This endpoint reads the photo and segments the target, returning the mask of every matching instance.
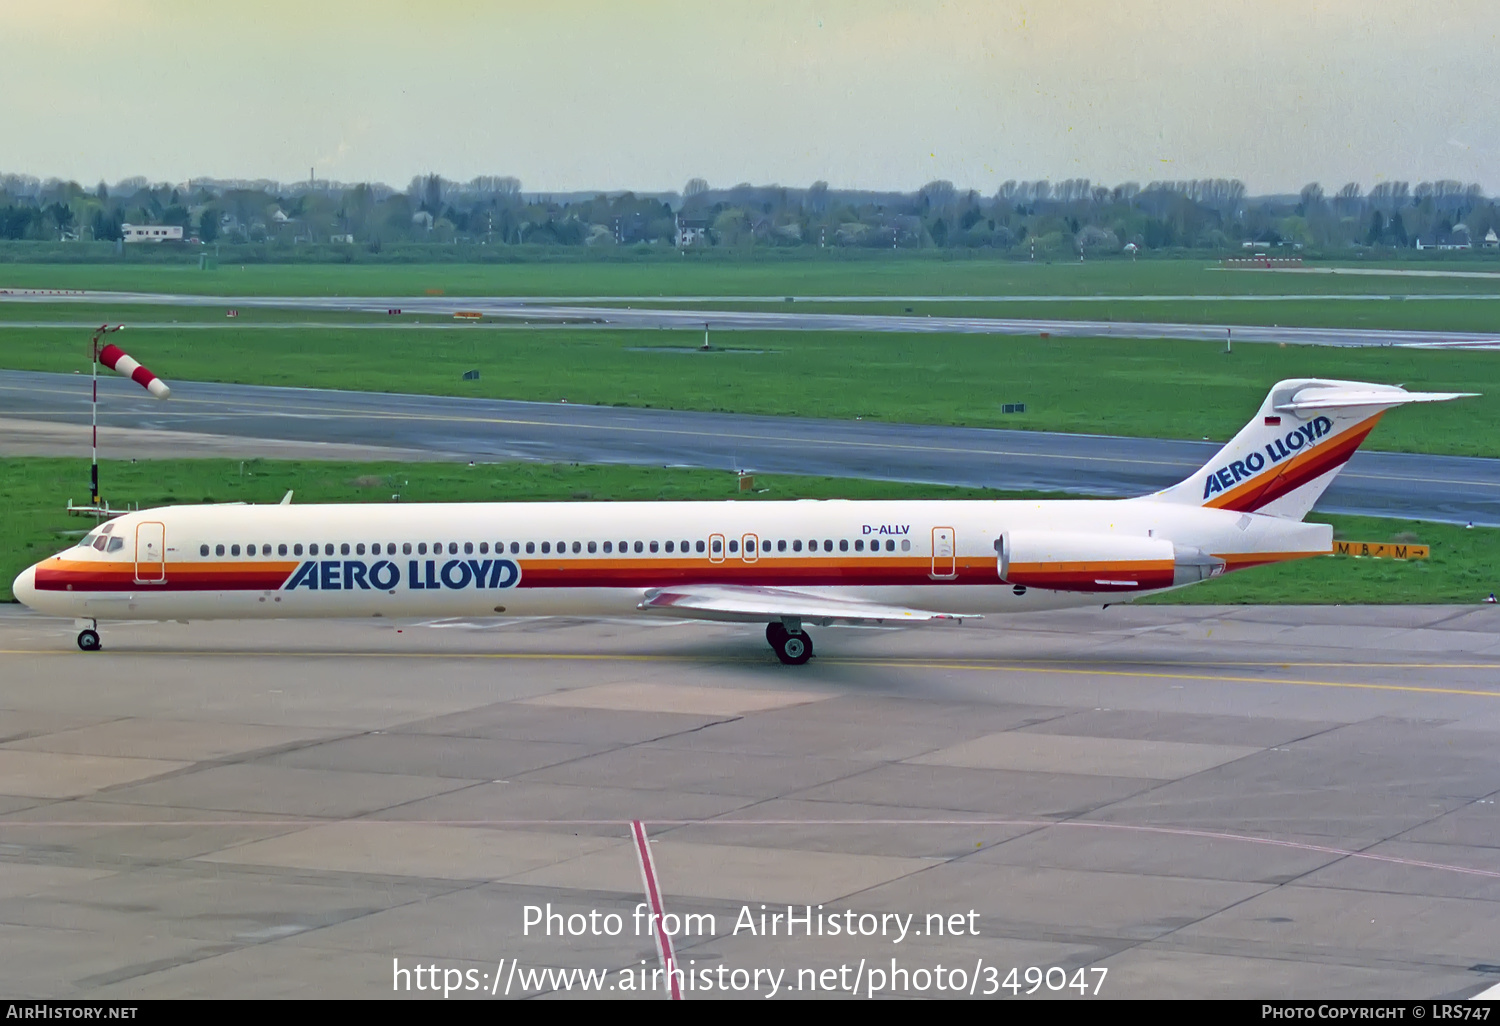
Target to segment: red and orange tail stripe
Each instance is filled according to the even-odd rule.
[[[1327,443],[1297,455],[1274,471],[1242,484],[1207,501],[1204,506],[1238,512],[1254,512],[1346,463],[1362,443],[1383,415],[1382,411],[1331,439]]]

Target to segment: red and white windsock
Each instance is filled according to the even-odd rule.
[[[99,360],[107,367],[133,380],[145,388],[154,396],[160,399],[167,399],[171,393],[169,387],[153,373],[116,346],[108,343],[100,352]]]

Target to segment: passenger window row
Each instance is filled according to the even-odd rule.
[[[645,553],[689,554],[710,551],[714,555],[722,555],[725,542],[715,535],[710,546],[703,541],[653,541],[555,542],[555,554],[614,554]],[[274,553],[277,557],[326,556],[394,556],[398,554],[398,543],[346,543],[277,544]],[[490,555],[490,542],[459,542],[418,543],[400,543],[400,555],[461,555]],[[219,543],[212,546],[206,543],[199,546],[200,557],[271,557],[274,547],[268,543]],[[508,542],[508,552],[513,555],[554,554],[554,542]],[[807,553],[851,551],[849,539],[813,539],[806,542]],[[803,539],[762,541],[758,547],[761,554],[805,551]],[[881,539],[855,539],[852,544],[853,552],[882,552]],[[744,539],[744,555],[757,553],[757,540],[752,537]],[[740,554],[740,540],[732,539],[727,542],[728,554]],[[884,552],[895,552],[897,547],[895,539],[884,539]],[[494,554],[501,555],[507,552],[507,542],[495,542]],[[109,552],[123,547],[123,539],[116,538],[109,541]],[[904,553],[911,550],[910,539],[902,539],[900,548]],[[103,549],[105,538],[92,539],[95,548]]]

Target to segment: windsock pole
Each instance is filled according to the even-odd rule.
[[[100,506],[101,501],[99,491],[97,456],[97,370],[99,363],[99,342],[102,335],[123,329],[124,325],[120,324],[115,326],[101,325],[94,334],[91,341],[92,386],[91,413],[91,502],[94,507]]]

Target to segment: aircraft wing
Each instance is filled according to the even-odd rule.
[[[882,624],[888,622],[914,623],[982,618],[977,614],[944,613],[854,599],[832,598],[820,594],[792,589],[722,585],[701,585],[656,589],[648,592],[638,609],[690,618],[734,622],[762,622],[790,618],[825,626],[833,623],[860,624]]]

